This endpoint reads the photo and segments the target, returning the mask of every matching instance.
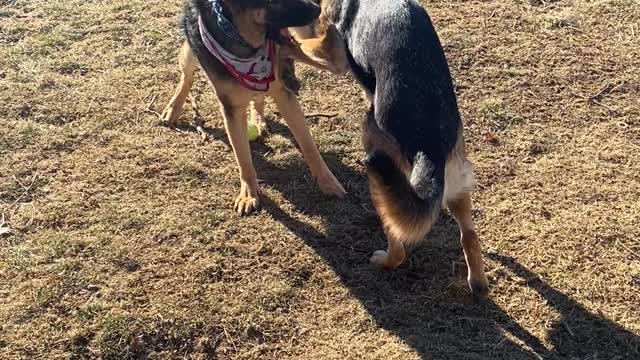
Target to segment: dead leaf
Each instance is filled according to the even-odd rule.
[[[490,131],[486,131],[481,134],[483,138],[484,141],[487,142],[495,144],[499,142],[497,136],[493,133]]]

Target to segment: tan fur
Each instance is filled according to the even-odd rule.
[[[260,129],[264,128],[263,106],[264,96],[272,97],[299,145],[304,159],[322,192],[342,198],[347,193],[326,165],[310,133],[298,98],[286,89],[280,79],[281,62],[286,60],[286,54],[278,47],[275,67],[276,71],[276,80],[271,85],[267,93],[255,92],[247,89],[234,80],[219,77],[211,69],[203,68],[216,93],[224,119],[226,130],[238,164],[241,185],[239,194],[234,201],[234,210],[241,215],[247,215],[258,209],[260,205],[259,191],[256,173],[251,157],[250,148],[247,136],[247,110],[253,100],[251,119]],[[179,59],[181,79],[172,98],[162,114],[162,119],[170,124],[174,124],[180,115],[187,97],[193,84],[194,74],[197,68],[197,61],[187,41],[185,41],[180,52]],[[253,45],[260,46],[266,37],[264,33],[257,31],[265,27],[259,25],[261,13],[233,13],[234,24],[246,41]],[[231,7],[232,11],[238,10]]]
[[[462,245],[468,270],[468,282],[472,292],[476,296],[482,298],[488,296],[488,281],[485,272],[480,243],[474,225],[472,218],[472,210],[470,194],[465,192],[458,199],[452,200],[448,200],[447,204],[460,229]]]
[[[448,158],[445,167],[445,186],[443,200],[443,205],[451,201],[457,200],[474,191],[476,183],[471,162],[467,160],[466,155],[465,145],[462,128],[459,131],[457,142],[454,148]]]
[[[266,35],[264,31],[264,27],[266,20],[266,11],[263,9],[244,10],[237,7],[232,0],[228,0],[224,2],[228,7],[231,13],[231,17],[235,26],[239,33],[246,42],[255,48],[260,47],[264,42],[266,38]]]
[[[445,171],[445,190],[444,201],[450,210],[460,229],[462,244],[468,269],[468,282],[475,296],[486,297],[488,292],[488,282],[485,274],[480,244],[473,222],[470,194],[474,184],[471,164],[466,158],[462,133],[461,132],[457,143],[447,160]],[[427,235],[436,219],[431,217],[417,218],[415,214],[407,214],[386,192],[381,179],[374,172],[369,172],[370,188],[373,203],[382,221],[388,241],[388,250],[375,252],[371,259],[372,263],[387,269],[394,269],[403,263],[406,259],[406,249],[413,244],[423,239]],[[363,126],[363,144],[367,152],[375,150],[383,151],[393,159],[396,164],[408,177],[411,171],[408,161],[402,158],[398,145],[385,138],[374,126]]]
[[[290,28],[294,42],[294,46],[283,48],[285,56],[323,70],[329,71],[335,74],[343,74],[349,71],[349,65],[346,50],[342,38],[334,25],[331,25],[321,32],[321,36],[315,37],[315,32],[312,27]]]
[[[425,237],[432,227],[434,219],[427,217],[419,218],[412,214],[407,214],[386,191],[382,181],[376,173],[368,171],[370,191],[373,203],[382,222],[388,241],[388,250],[376,252],[370,261],[386,269],[396,268],[406,260],[406,248]],[[383,134],[377,126],[369,124],[367,120],[362,124],[363,134],[362,141],[365,152],[382,151],[391,157],[398,168],[409,178],[412,169],[407,159],[403,157],[399,146],[392,140]]]
[[[348,62],[346,49],[343,40],[335,26],[328,19],[327,15],[332,12],[331,6],[333,1],[324,1],[320,1],[321,11],[320,17],[314,24],[302,27],[297,27],[288,29],[297,45],[287,49],[289,57],[320,69],[327,70],[336,74],[342,74],[347,73],[350,67]]]

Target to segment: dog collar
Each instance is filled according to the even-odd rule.
[[[265,92],[269,90],[269,86],[275,79],[274,65],[275,51],[275,43],[271,40],[267,40],[263,46],[257,50],[254,56],[247,58],[240,58],[232,54],[223,48],[207,29],[201,16],[198,19],[202,41],[208,50],[225,68],[229,73],[245,87],[251,90],[256,91]]]
[[[240,43],[242,46],[251,47],[242,37],[237,30],[231,21],[225,16],[222,4],[220,0],[208,0],[216,19],[218,27],[225,36],[230,40]]]

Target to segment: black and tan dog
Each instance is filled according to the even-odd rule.
[[[470,194],[474,186],[472,167],[466,156],[461,119],[445,54],[427,12],[415,0],[321,0],[322,13],[315,27],[297,29],[296,35],[304,45],[315,44],[315,48],[322,49],[324,37],[314,38],[318,34],[323,34],[329,26],[335,26],[344,40],[348,62],[355,77],[365,90],[370,103],[370,109],[363,123],[363,143],[366,153],[365,160],[373,202],[382,221],[388,240],[388,249],[375,252],[370,261],[387,269],[396,268],[405,261],[407,248],[425,237],[436,219],[442,204],[449,207],[461,231],[461,240],[468,268],[468,281],[473,295],[482,298],[487,296],[488,288],[478,236],[473,224]],[[322,56],[323,52],[314,51],[314,46],[301,46],[311,57]]]
[[[323,67],[319,62],[311,60],[283,41],[282,30],[292,26],[302,26],[312,23],[320,14],[320,7],[309,0],[187,0],[182,21],[183,32],[186,38],[179,55],[181,78],[174,95],[162,114],[163,120],[170,124],[174,123],[181,114],[185,101],[193,84],[195,70],[200,66],[213,86],[220,103],[227,133],[239,166],[241,183],[240,194],[235,198],[234,209],[242,216],[254,212],[260,205],[258,183],[251,157],[247,133],[247,110],[251,101],[255,99],[259,111],[264,95],[272,97],[279,110],[298,143],[304,158],[320,188],[325,193],[339,197],[345,196],[345,190],[324,162],[310,133],[298,99],[282,82],[282,73],[289,63],[287,58],[294,56]],[[322,43],[327,44],[332,42],[324,37]]]

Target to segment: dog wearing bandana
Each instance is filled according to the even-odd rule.
[[[196,70],[200,67],[216,91],[226,130],[239,168],[240,190],[233,202],[233,208],[239,215],[249,215],[260,208],[260,196],[256,172],[252,162],[249,142],[247,138],[247,110],[252,102],[252,116],[261,128],[265,127],[262,116],[265,95],[271,97],[291,131],[313,176],[322,192],[340,198],[344,197],[346,191],[326,165],[310,133],[300,104],[296,95],[299,85],[295,79],[291,57],[321,67],[301,50],[288,34],[287,29],[311,24],[320,14],[320,7],[310,0],[187,0],[182,20],[182,27],[185,39],[179,55],[180,81],[173,96],[161,116],[163,121],[170,125],[175,124],[180,115],[193,83]],[[336,48],[343,45],[337,34],[335,40]],[[327,65],[327,70],[337,71]]]

